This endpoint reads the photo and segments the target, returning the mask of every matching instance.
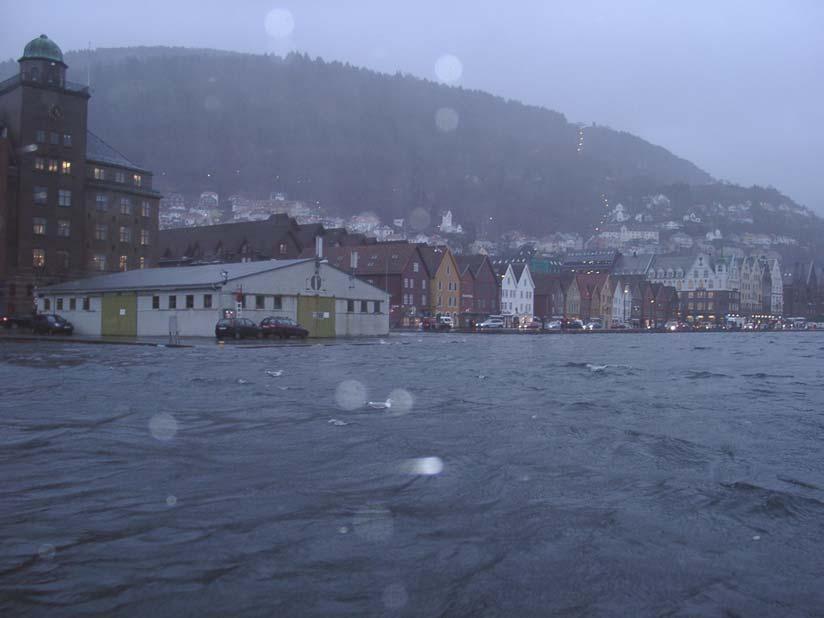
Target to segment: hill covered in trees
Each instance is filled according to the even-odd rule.
[[[777,203],[791,203],[790,213],[782,211],[782,232],[809,226],[809,218],[792,215],[799,207],[776,191],[723,185],[695,165],[633,135],[604,127],[571,124],[561,113],[462,88],[450,87],[402,74],[389,75],[296,54],[282,57],[184,48],[142,47],[67,53],[70,79],[86,82],[88,68],[93,91],[89,117],[90,128],[134,160],[154,170],[158,188],[192,195],[210,189],[225,197],[233,193],[264,196],[276,190],[293,198],[322,204],[333,214],[348,215],[371,210],[385,220],[405,216],[420,206],[435,215],[450,208],[458,220],[470,226],[493,220],[493,233],[512,229],[539,232],[592,230],[603,215],[602,196],[632,204],[658,192],[673,193],[671,217],[680,216],[694,206],[735,198],[760,200],[758,191],[770,193]],[[16,62],[0,63],[0,79],[17,71]],[[759,221],[769,227],[773,218],[766,215]]]

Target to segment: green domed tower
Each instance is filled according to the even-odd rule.
[[[59,46],[45,35],[41,34],[26,45],[22,56],[18,61],[20,65],[20,73],[24,80],[62,87],[65,82],[66,65],[63,59],[63,54]]]

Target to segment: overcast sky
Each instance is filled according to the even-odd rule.
[[[43,32],[67,49],[140,45],[198,46],[253,52],[296,50],[389,72],[399,70],[432,79],[447,78],[459,84],[561,111],[570,121],[595,122],[634,133],[691,160],[716,177],[744,184],[773,185],[824,215],[824,106],[822,102],[824,55],[824,2],[813,0],[686,0],[677,3],[649,0],[555,1],[411,0],[407,2],[384,0],[306,0],[299,2],[161,0],[38,0],[34,2],[0,0],[0,58],[18,57],[27,41]]]

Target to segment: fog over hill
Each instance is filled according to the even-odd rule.
[[[815,243],[822,221],[776,190],[723,185],[692,163],[631,134],[600,126],[572,124],[560,113],[479,92],[448,86],[402,74],[389,75],[300,55],[277,56],[167,47],[134,47],[68,53],[69,78],[79,82],[91,78],[90,128],[136,161],[154,170],[159,189],[193,195],[210,188],[224,197],[234,193],[263,196],[279,190],[292,198],[318,203],[340,216],[371,210],[385,220],[406,216],[420,206],[434,215],[451,208],[457,220],[477,229],[483,221],[493,235],[513,228],[540,234],[563,230],[587,233],[603,220],[603,198],[649,211],[647,197],[661,192],[671,198],[669,217],[679,218],[699,205],[716,213],[718,227],[743,223],[724,219],[722,204],[749,201],[756,215],[743,221],[751,230],[793,235]],[[0,77],[16,72],[16,62],[0,63]]]

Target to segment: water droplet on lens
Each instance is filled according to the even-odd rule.
[[[435,116],[435,124],[438,129],[443,132],[449,132],[453,131],[458,127],[459,121],[459,115],[454,109],[447,107],[437,109]]]
[[[456,82],[461,78],[463,69],[461,61],[455,56],[451,54],[446,54],[439,57],[435,63],[434,71],[439,81],[449,84]]]
[[[398,609],[406,605],[408,601],[408,595],[404,585],[395,583],[388,586],[384,589],[382,597],[385,607],[389,609]]]
[[[166,498],[166,502],[167,506],[172,507],[176,505],[177,503],[177,499],[174,495],[170,495]]]
[[[367,391],[365,386],[360,382],[356,380],[345,380],[339,384],[336,390],[335,397],[336,402],[339,407],[344,410],[351,411],[362,407],[366,404],[367,398]]]
[[[411,411],[414,403],[414,399],[410,392],[404,389],[400,388],[390,392],[388,400],[391,404],[391,409],[393,413],[405,413]]]
[[[162,413],[152,416],[149,422],[149,429],[153,437],[158,440],[165,441],[171,440],[177,432],[178,428],[178,424],[172,415],[165,413]]]
[[[264,26],[267,33],[270,37],[277,38],[282,38],[287,37],[292,34],[295,24],[293,14],[287,9],[277,8],[268,12],[264,21]]]
[[[411,229],[415,231],[424,231],[429,228],[431,221],[430,215],[425,209],[418,207],[411,211],[408,218],[408,222]]]

